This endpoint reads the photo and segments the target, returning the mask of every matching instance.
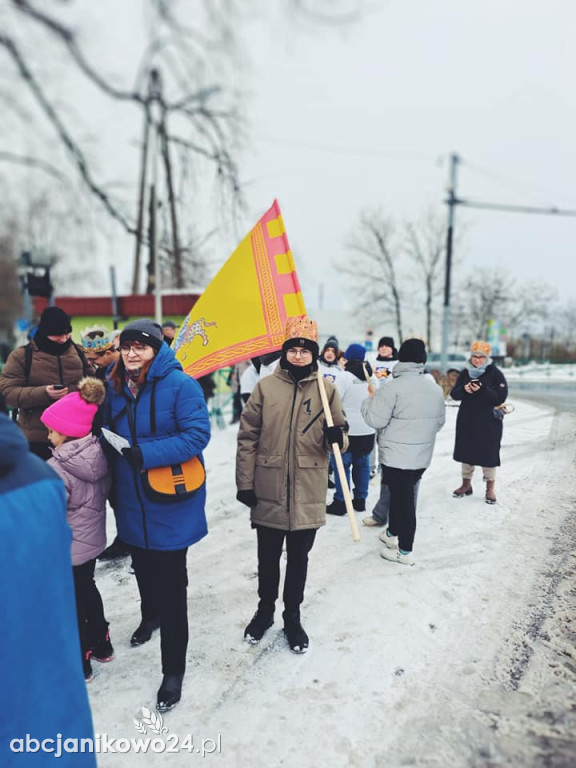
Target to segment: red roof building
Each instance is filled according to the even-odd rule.
[[[111,296],[97,297],[57,296],[54,299],[54,304],[64,310],[71,318],[100,316],[113,318],[114,314]],[[155,317],[155,298],[152,294],[117,296],[118,315],[123,319],[131,319],[141,317]],[[200,293],[180,293],[178,294],[162,294],[162,311],[164,316],[186,316],[200,296]],[[48,299],[41,297],[34,297],[34,308],[36,316],[39,317],[44,309],[49,305]]]

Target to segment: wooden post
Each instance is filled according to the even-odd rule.
[[[360,541],[360,537],[357,525],[351,497],[346,477],[339,445],[333,442],[332,449],[334,455],[346,506],[347,513],[351,528],[354,541]],[[317,375],[318,381],[318,385],[327,425],[331,428],[334,424],[327,397],[322,374],[318,371]]]

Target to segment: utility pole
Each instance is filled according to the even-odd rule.
[[[459,161],[459,156],[453,152],[450,158],[450,184],[447,201],[448,209],[448,224],[446,244],[446,259],[442,335],[441,358],[441,369],[445,372],[448,368],[448,356],[449,340],[451,329],[451,311],[450,302],[453,237],[455,207],[458,202],[456,194],[457,174],[457,169]]]
[[[184,287],[181,252],[179,238],[175,196],[171,163],[166,125],[166,111],[163,106],[160,125],[159,127],[161,143],[161,149],[164,163],[171,221],[173,246],[173,262],[176,288],[180,289]]]
[[[145,199],[146,189],[146,177],[148,161],[148,151],[150,128],[150,104],[153,87],[153,81],[155,70],[150,73],[149,80],[149,87],[144,112],[144,125],[141,160],[138,207],[134,265],[132,285],[132,294],[139,294],[140,282],[142,237],[144,222]]]
[[[160,120],[161,86],[158,70],[152,70],[150,74],[150,87],[148,108],[151,126],[151,149],[150,153],[151,171],[151,179],[149,195],[149,254],[147,288],[145,292],[158,294],[161,289],[159,278],[160,274],[160,263],[158,251],[157,211],[158,203],[158,159],[160,143],[159,128]]]
[[[113,312],[113,327],[115,331],[118,327],[119,316],[118,307],[118,302],[116,284],[116,272],[115,268],[112,264],[109,269]]]
[[[158,157],[162,155],[170,215],[172,235],[173,269],[177,288],[184,288],[184,279],[182,263],[182,250],[180,245],[172,165],[170,154],[166,118],[166,110],[162,93],[162,83],[159,70],[153,68],[149,74],[148,93],[145,106],[137,221],[134,267],[132,286],[133,293],[138,293],[146,202],[147,176],[150,169],[154,178],[149,187],[149,194],[155,193],[158,201],[157,165]],[[147,269],[148,276],[146,290],[149,293],[160,290],[158,276],[161,270],[158,269],[159,256],[158,249],[158,224],[150,221],[148,229],[156,239],[155,243],[150,242],[150,257]],[[148,206],[151,217],[156,211],[156,207],[149,202]]]
[[[448,369],[448,351],[451,328],[451,309],[450,300],[454,218],[455,208],[459,204],[471,208],[504,212],[576,217],[576,209],[561,209],[557,207],[547,207],[525,206],[487,202],[458,198],[456,191],[458,165],[462,162],[460,156],[454,153],[450,157],[450,185],[446,202],[448,206],[448,225],[446,247],[446,259],[444,305],[442,333],[441,367],[444,372]]]

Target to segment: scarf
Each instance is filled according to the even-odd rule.
[[[35,335],[34,340],[40,350],[51,355],[60,356],[66,352],[70,347],[72,343],[72,339],[69,339],[64,343],[53,342],[38,331]]]
[[[330,367],[334,367],[338,366],[338,361],[336,358],[335,360],[330,362],[325,359],[322,353],[318,358],[325,366]]]
[[[288,362],[283,354],[280,361],[280,366],[282,369],[287,370],[296,383],[310,375],[314,371],[318,369],[315,361],[305,366],[296,366]]]
[[[470,379],[477,379],[481,377],[485,373],[487,368],[492,362],[492,358],[487,358],[485,365],[476,367],[469,360],[466,364],[466,369],[468,372]]]
[[[133,370],[125,370],[125,381],[132,396],[136,398],[139,390],[138,379],[141,373],[141,368]]]

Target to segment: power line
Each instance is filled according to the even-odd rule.
[[[454,197],[452,200],[444,201],[450,204],[457,205],[461,205],[472,208],[501,211],[504,212],[523,213],[566,216],[576,216],[576,210],[562,209],[555,207],[524,206],[507,204],[491,203],[469,200]]]
[[[291,147],[298,149],[305,149],[334,154],[344,154],[369,157],[380,156],[407,155],[406,154],[418,155],[427,157],[437,159],[438,153],[409,149],[367,149],[356,146],[342,145],[332,145],[324,143],[317,143],[304,140],[284,139],[286,138],[267,135],[262,135],[257,138],[263,141],[272,144]]]
[[[525,196],[529,195],[533,197],[537,195],[541,198],[544,197],[556,197],[556,193],[552,193],[549,189],[545,189],[525,180],[517,179],[477,165],[461,158],[460,163],[461,165],[483,177],[499,182],[508,188],[518,192],[519,191]],[[531,192],[526,188],[531,187]]]

